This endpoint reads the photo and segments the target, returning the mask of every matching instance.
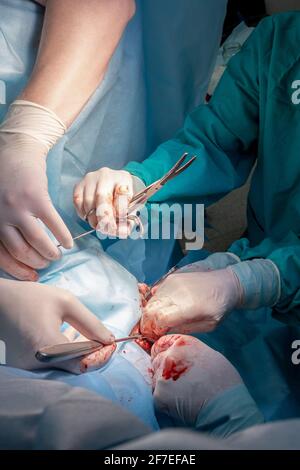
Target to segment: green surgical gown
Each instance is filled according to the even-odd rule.
[[[281,298],[275,308],[275,314],[286,322],[300,321],[300,100],[300,12],[291,12],[272,16],[263,20],[251,36],[240,53],[233,57],[209,105],[201,105],[187,117],[183,129],[172,139],[164,143],[143,163],[131,162],[125,168],[148,184],[161,177],[176,161],[183,152],[197,155],[197,159],[191,168],[167,185],[153,197],[152,202],[170,201],[211,204],[231,191],[245,183],[251,171],[255,167],[248,199],[248,228],[247,237],[235,242],[230,249],[242,259],[265,258],[272,260],[279,268],[281,275]]]

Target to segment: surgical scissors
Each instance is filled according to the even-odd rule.
[[[184,153],[172,168],[161,178],[153,183],[134,195],[129,204],[127,216],[128,218],[137,222],[138,220],[138,225],[142,228],[142,223],[137,215],[130,215],[139,209],[169,181],[173,179],[190,167],[197,157],[195,156],[191,157],[191,159],[184,164],[183,163],[186,159],[189,153]],[[73,238],[74,241],[84,237],[93,233],[97,230],[93,229]],[[96,212],[95,208],[87,213],[85,218],[87,220],[89,216]]]
[[[164,176],[141,191],[134,195],[130,202],[129,207],[129,214],[136,210],[143,205],[155,194],[169,181],[173,179],[190,167],[197,157],[194,156],[187,162],[182,166],[181,166],[184,161],[187,157],[189,153],[184,153],[181,157],[176,163]]]

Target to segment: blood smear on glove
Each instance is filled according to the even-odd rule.
[[[100,350],[88,355],[81,360],[80,365],[80,372],[83,373],[99,368],[105,364],[110,358],[113,353],[116,349],[116,345],[112,343],[112,345],[107,346]]]
[[[166,361],[165,367],[163,371],[162,376],[165,380],[169,380],[172,379],[173,381],[177,381],[188,369],[188,365],[180,361],[176,363],[173,359],[170,359]]]
[[[187,344],[186,340],[184,338],[180,337],[179,336],[178,340],[176,340],[175,346],[186,346]]]

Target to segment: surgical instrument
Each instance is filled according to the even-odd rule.
[[[97,231],[95,229],[91,229],[93,230],[90,230],[79,235],[72,238],[74,242],[75,241],[78,240],[82,238],[95,232]],[[60,243],[59,245],[57,245],[58,248],[62,246]]]
[[[148,301],[150,300],[153,295],[152,292],[153,288],[157,287],[159,285],[170,276],[170,275],[174,273],[179,269],[178,266],[174,266],[164,275],[159,279],[151,286],[149,291],[145,296],[145,300]]]
[[[132,213],[142,206],[155,194],[169,181],[176,177],[190,167],[197,157],[195,156],[191,157],[191,159],[182,166],[181,166],[187,157],[189,153],[184,153],[181,157],[171,169],[161,178],[155,182],[145,188],[141,191],[134,195],[129,204],[128,211],[128,218],[132,220],[139,220],[139,216],[131,216]],[[72,239],[75,240],[84,237],[96,231],[97,230],[93,229],[78,236]],[[87,213],[85,218],[87,220],[89,216],[96,212],[95,208]],[[141,224],[140,220],[139,222],[140,226]]]
[[[187,157],[189,153],[184,153],[181,157],[176,163],[164,176],[141,191],[134,195],[130,202],[129,207],[129,214],[137,209],[143,205],[155,194],[169,181],[173,179],[190,167],[197,157],[194,156],[187,162],[182,166],[181,166],[184,161]]]
[[[79,240],[80,239],[95,232],[97,230],[93,229],[91,230],[90,230],[81,234],[82,235],[79,235],[73,238],[73,241]]]
[[[106,345],[96,341],[84,341],[82,342],[78,342],[58,344],[42,348],[35,354],[36,359],[41,362],[49,364],[60,362],[76,358],[90,354],[99,350],[106,346]],[[139,334],[117,339],[116,339],[113,344],[142,339],[145,337],[141,334]]]

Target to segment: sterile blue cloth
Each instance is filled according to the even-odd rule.
[[[72,203],[73,186],[88,172],[104,166],[120,169],[130,160],[142,160],[164,140],[168,138],[182,125],[185,115],[204,99],[216,57],[226,11],[227,0],[189,0],[188,6],[186,0],[136,0],[137,10],[135,16],[128,26],[110,64],[105,78],[69,130],[51,152],[47,161],[50,193],[56,207],[66,212],[75,220],[76,216]],[[4,117],[9,105],[18,95],[28,80],[37,54],[43,19],[44,9],[29,0],[0,0],[0,120]],[[151,282],[164,274],[171,264],[178,262],[179,252],[175,242],[171,240],[121,241],[106,243],[112,256],[119,260],[141,280]],[[159,256],[163,250],[164,257]]]
[[[14,371],[4,367],[0,367],[0,449],[11,450],[94,450],[105,449],[131,439],[138,438],[148,433],[152,430],[122,407],[92,392],[78,387],[74,387],[58,381],[36,379],[36,377],[21,378],[15,375]]]
[[[199,431],[205,432],[217,437],[225,438],[235,433],[264,422],[263,416],[259,411],[256,404],[250,395],[246,387],[242,384],[231,388],[225,391],[204,405],[199,414],[197,420],[195,428]]]

